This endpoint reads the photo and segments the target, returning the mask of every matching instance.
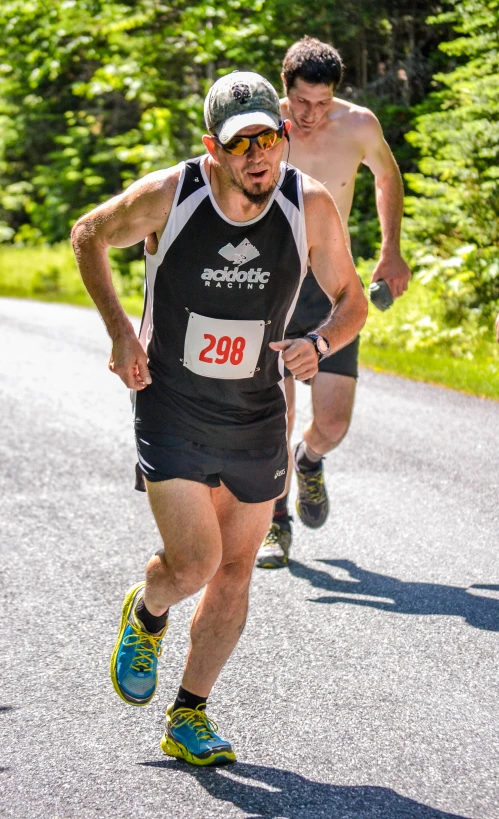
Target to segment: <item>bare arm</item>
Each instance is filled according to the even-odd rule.
[[[151,381],[147,366],[147,357],[137,338],[132,325],[123,310],[113,285],[108,257],[108,247],[128,247],[141,241],[151,234],[160,235],[167,221],[178,178],[178,169],[172,169],[148,175],[130,186],[125,192],[105,203],[79,219],[72,230],[72,242],[77,262],[84,284],[100,312],[113,343],[109,367],[132,389],[142,389]]]
[[[402,179],[397,163],[384,137],[378,121],[372,112],[366,112],[362,117],[362,124],[359,130],[363,143],[364,155],[362,162],[370,168],[375,178],[376,204],[381,227],[382,243],[380,258],[372,277],[372,281],[383,279],[387,281],[394,298],[401,296],[407,288],[411,270],[401,256],[400,247],[400,232],[403,213],[403,199],[404,195]]]
[[[304,177],[304,193],[306,224],[310,261],[316,279],[332,303],[332,310],[328,319],[317,328],[317,332],[328,340],[332,354],[354,340],[367,319],[367,303],[346,242],[341,219],[333,199],[322,185],[309,177]],[[299,339],[292,341],[286,339],[272,347],[283,350],[283,359],[290,371],[299,379],[306,380],[317,372],[317,355],[311,340]]]

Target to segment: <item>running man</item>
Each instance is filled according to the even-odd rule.
[[[410,271],[400,253],[400,229],[403,210],[403,186],[398,166],[385,140],[378,120],[371,111],[335,97],[335,92],[342,78],[343,67],[339,53],[329,45],[307,36],[290,47],[284,58],[282,79],[286,96],[281,101],[282,116],[291,121],[290,137],[291,141],[290,161],[303,172],[320,181],[331,193],[337,205],[349,244],[348,221],[352,205],[356,175],[361,162],[369,167],[375,178],[377,208],[381,226],[382,242],[380,258],[371,281],[386,280],[394,298],[400,297],[407,288]],[[323,477],[323,457],[340,444],[348,430],[352,414],[358,371],[359,336],[338,352],[320,361],[318,374],[311,380],[313,418],[292,456],[298,481],[297,513],[304,524],[312,529],[322,526],[328,517],[329,504]],[[311,332],[329,314],[331,307],[328,297],[319,284],[312,261],[301,290],[296,309],[286,331],[286,338],[299,338]],[[280,568],[288,564],[291,541],[291,525],[288,510],[288,495],[292,472],[290,468],[284,494],[276,503],[272,523],[257,557],[257,566],[264,568]],[[293,374],[288,369],[285,381],[288,410],[288,441],[291,436],[295,415],[295,389]]]
[[[144,581],[134,585],[125,596],[119,633],[110,663],[114,690],[129,705],[144,706],[155,696],[158,665],[171,606],[205,587],[191,622],[191,644],[176,701],[166,709],[166,729],[160,745],[167,755],[182,758],[196,765],[218,765],[236,760],[232,745],[217,734],[217,725],[206,716],[206,699],[243,631],[247,613],[249,584],[256,553],[271,519],[274,498],[283,493],[288,462],[283,374],[285,365],[297,379],[313,378],[318,366],[317,337],[284,340],[284,331],[293,310],[309,255],[320,284],[335,307],[318,329],[321,345],[333,352],[353,340],[364,323],[368,308],[344,239],[341,221],[331,196],[322,185],[281,161],[290,122],[282,122],[278,94],[264,78],[252,72],[235,72],[215,82],[205,101],[205,118],[209,133],[202,138],[208,154],[151,174],[131,185],[126,191],[80,219],[73,230],[73,245],[83,280],[102,316],[113,344],[109,366],[136,395],[135,426],[138,456],[163,548],[148,561]],[[146,239],[146,300],[139,340],[120,304],[112,284],[107,254],[109,247],[126,247]]]

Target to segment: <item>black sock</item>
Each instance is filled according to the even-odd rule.
[[[303,440],[296,449],[295,454],[295,463],[300,472],[308,473],[307,472],[315,471],[319,468],[322,458],[321,456],[317,461],[312,461],[305,455],[305,444]]]
[[[274,517],[287,514],[288,512],[287,503],[288,505],[288,495],[286,495],[276,501],[274,507]]]
[[[285,496],[279,499],[275,502],[273,518],[272,522],[279,524],[283,528],[290,530],[290,522],[292,518],[289,515],[287,506],[288,500],[288,495],[286,494]]]
[[[195,710],[199,705],[206,706],[207,698],[193,694],[180,686],[173,708],[173,712],[179,708],[187,708]]]
[[[146,608],[143,598],[141,598],[135,608],[135,614],[141,622],[148,633],[152,634],[156,634],[163,630],[166,624],[168,617],[169,609],[167,609],[165,613],[159,616],[152,615]]]

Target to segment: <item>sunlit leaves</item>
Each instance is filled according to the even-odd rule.
[[[1,202],[3,220],[9,222],[22,238],[42,236],[52,242],[64,238],[80,213],[113,194],[136,177],[202,150],[202,101],[212,81],[235,63],[260,62],[266,45],[258,42],[270,17],[263,15],[264,0],[218,3],[196,0],[188,4],[180,0],[165,4],[152,0],[81,0],[48,4],[43,0],[9,0],[0,7],[0,127],[0,184],[5,192],[19,179],[30,183],[30,194],[4,196]],[[22,226],[26,220],[37,227],[33,232]]]
[[[461,60],[452,72],[435,75],[441,88],[425,106],[426,110],[416,121],[416,129],[406,138],[420,150],[419,174],[407,174],[406,179],[417,196],[407,198],[407,210],[412,218],[406,224],[409,236],[435,250],[439,258],[435,263],[439,276],[431,281],[440,283],[440,294],[446,303],[450,320],[461,320],[466,310],[477,310],[486,322],[499,305],[499,277],[496,270],[499,256],[499,65],[499,5],[495,2],[468,0],[455,4],[452,12],[443,16],[452,20],[461,37],[440,46],[443,51]]]

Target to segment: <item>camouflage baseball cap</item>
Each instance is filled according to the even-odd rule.
[[[211,134],[215,134],[222,144],[227,144],[237,132],[246,127],[254,125],[263,125],[276,130],[280,127],[281,117],[279,98],[273,86],[262,76],[253,72],[236,71],[222,77],[212,86],[205,99],[204,110],[206,125]]]

